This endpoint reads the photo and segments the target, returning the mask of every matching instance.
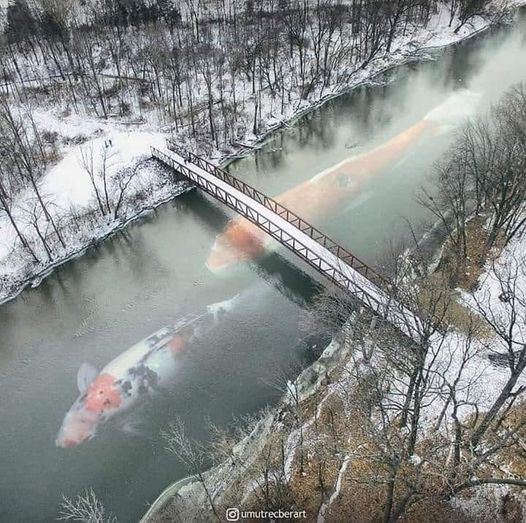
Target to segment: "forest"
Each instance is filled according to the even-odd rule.
[[[248,0],[125,0],[13,0],[2,13],[3,32],[0,42],[0,121],[2,154],[0,160],[0,213],[7,218],[9,231],[14,231],[14,249],[28,267],[41,266],[67,256],[72,245],[92,241],[88,232],[109,221],[123,221],[148,201],[159,186],[167,198],[166,181],[145,177],[137,163],[112,170],[108,141],[101,147],[85,146],[81,154],[82,176],[90,177],[93,204],[89,209],[57,204],[55,195],[46,195],[39,181],[68,151],[88,140],[81,127],[99,121],[171,136],[180,145],[206,156],[230,154],[329,94],[338,92],[363,75],[368,65],[400,52],[399,48],[419,34],[439,11],[446,14],[450,30],[456,34],[478,17],[494,21],[505,16],[506,9],[495,11],[482,0],[388,0],[267,0],[259,2]],[[76,136],[64,135],[60,122],[75,119],[80,130]],[[17,196],[27,190],[23,202]],[[50,129],[51,118],[59,121]]]

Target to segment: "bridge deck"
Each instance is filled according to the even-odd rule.
[[[326,238],[322,233],[317,234],[309,230],[305,232],[302,225],[306,223],[295,224],[293,220],[283,213],[278,214],[267,205],[261,203],[215,174],[215,168],[194,155],[188,154],[182,155],[167,149],[163,150],[152,148],[153,156],[189,179],[199,187],[236,211],[284,245],[341,288],[349,292],[379,315],[387,320],[405,334],[419,342],[420,320],[409,308],[395,300],[378,284],[374,282],[336,254],[340,250],[332,248],[336,244],[332,241],[318,240],[319,235]],[[353,263],[357,259],[350,254]],[[328,247],[322,243],[330,243]],[[297,218],[294,213],[289,214]]]

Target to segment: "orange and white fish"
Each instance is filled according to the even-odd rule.
[[[187,351],[192,341],[201,335],[216,322],[220,314],[232,309],[235,298],[208,306],[203,314],[187,316],[175,325],[161,329],[122,353],[105,366],[99,373],[90,364],[82,363],[77,375],[77,383],[80,395],[65,416],[55,442],[57,446],[65,448],[74,447],[94,436],[98,427],[117,414],[126,412],[149,393],[160,390],[173,376],[181,362],[181,355]]]
[[[348,201],[349,195],[358,191],[367,179],[382,172],[399,161],[401,156],[426,135],[431,135],[456,125],[472,113],[479,99],[478,95],[463,90],[455,93],[418,122],[382,145],[366,153],[351,157],[324,171],[275,198],[276,201],[311,223]],[[244,260],[252,260],[265,253],[273,243],[271,237],[245,218],[239,216],[230,220],[222,233],[218,235],[207,261],[207,267],[214,272],[219,271]]]

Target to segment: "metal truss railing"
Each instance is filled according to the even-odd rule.
[[[174,144],[170,144],[170,148],[180,156],[221,180],[270,210],[304,233],[324,247],[341,260],[378,286],[386,290],[392,289],[389,281],[353,254],[338,244],[314,226],[272,198],[204,159],[191,152],[177,148]]]

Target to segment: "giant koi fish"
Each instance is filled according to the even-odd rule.
[[[426,135],[433,135],[456,125],[472,113],[480,96],[463,89],[455,93],[429,113],[421,120],[382,145],[362,154],[353,156],[322,172],[275,198],[277,202],[308,221],[314,221],[346,202],[351,194],[357,192],[368,178],[381,173],[398,162],[407,151]],[[272,238],[245,218],[239,216],[230,220],[223,231],[217,237],[207,261],[207,267],[214,272],[219,271],[244,260],[252,260],[263,254],[273,245]]]
[[[201,336],[213,326],[221,314],[231,309],[237,296],[229,300],[209,305],[203,314],[187,316],[175,324],[161,329],[133,346],[107,364],[100,372],[87,363],[82,364],[77,375],[77,383],[80,395],[66,414],[56,439],[56,445],[65,448],[73,447],[93,437],[98,427],[116,415],[126,412],[149,393],[160,390],[169,382],[180,365],[182,356],[188,349],[192,342]]]

